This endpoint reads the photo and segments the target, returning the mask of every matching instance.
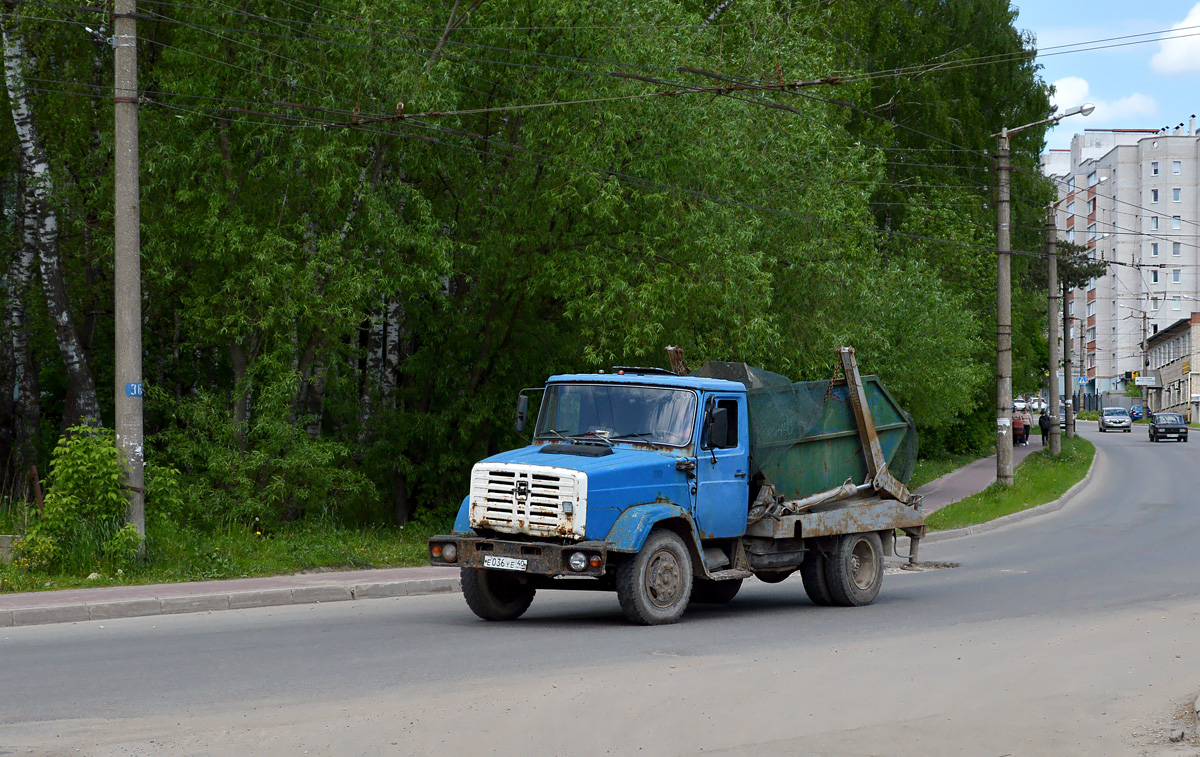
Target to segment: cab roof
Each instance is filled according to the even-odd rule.
[[[551,376],[546,383],[591,383],[624,384],[728,392],[745,392],[746,388],[743,384],[733,381],[709,378],[657,374],[615,373],[594,374],[563,374]]]

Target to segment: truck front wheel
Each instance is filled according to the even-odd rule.
[[[461,582],[464,597],[470,609],[480,618],[491,621],[504,621],[517,619],[530,607],[535,594],[535,589],[527,584],[524,576],[492,570],[468,568],[461,568]]]
[[[657,529],[651,532],[639,553],[617,565],[616,571],[617,595],[623,612],[630,621],[643,625],[673,624],[681,617],[687,606],[691,595],[693,579],[691,557],[681,537],[669,530]]]
[[[869,604],[875,599],[881,586],[883,574],[883,557],[882,542],[877,532],[842,535],[832,555],[827,558],[825,574],[833,605],[844,606],[861,606]]]

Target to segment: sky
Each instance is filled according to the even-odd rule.
[[[1036,36],[1042,78],[1057,89],[1053,102],[1061,111],[1089,101],[1097,107],[1091,117],[1075,116],[1065,119],[1047,134],[1048,148],[1068,148],[1073,134],[1089,128],[1158,128],[1186,123],[1192,114],[1200,115],[1200,3],[1189,0],[1158,0],[1154,3],[1111,0],[1011,0],[1019,14],[1015,26]],[[1069,45],[1107,39],[1095,45],[1121,45],[1072,53]],[[1161,34],[1117,40],[1111,38],[1165,31]]]

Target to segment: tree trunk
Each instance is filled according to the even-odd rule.
[[[100,414],[94,380],[75,327],[58,249],[58,219],[51,202],[53,188],[48,158],[35,123],[25,82],[25,69],[28,59],[23,41],[5,22],[3,33],[5,79],[14,124],[18,136],[26,177],[25,205],[26,209],[26,229],[33,232],[48,314],[53,325],[60,352],[66,368],[68,387],[63,423],[64,428],[83,422],[99,424]]]
[[[32,281],[36,250],[31,238],[32,228],[26,227],[22,218],[23,239],[20,245],[16,247],[5,276],[5,307],[3,316],[4,332],[2,347],[4,381],[0,388],[0,420],[5,427],[0,431],[5,436],[0,443],[0,469],[11,466],[12,471],[22,473],[36,462],[33,441],[37,434],[40,423],[40,411],[36,372],[30,355],[26,305],[26,297]],[[6,481],[10,476],[1,476]]]

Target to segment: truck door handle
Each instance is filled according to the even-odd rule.
[[[747,474],[745,474],[747,473],[742,471],[738,471],[735,473],[735,477],[740,478],[745,478]]]

